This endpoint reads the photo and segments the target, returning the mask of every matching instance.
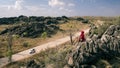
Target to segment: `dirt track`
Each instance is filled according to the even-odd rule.
[[[66,42],[70,41],[70,40],[69,36],[66,36],[66,37],[59,39],[58,39],[54,41],[49,42],[45,44],[40,45],[29,49],[18,53],[13,55],[12,58],[13,63],[14,62],[17,61],[30,57],[35,54],[40,53],[40,52],[45,50],[46,49],[55,47],[60,45]],[[8,64],[8,58],[6,57],[4,58],[0,58],[0,68],[7,64]],[[33,54],[29,54],[29,53],[31,49],[35,49],[37,51]],[[77,33],[73,36],[73,40],[74,39],[79,36],[79,33]],[[85,33],[87,33],[89,32],[89,29],[87,29],[83,31],[85,31]]]

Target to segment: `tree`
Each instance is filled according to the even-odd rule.
[[[8,60],[9,58],[8,62],[12,62],[12,42],[13,40],[11,32],[8,34],[8,50],[7,55],[8,53]]]
[[[70,35],[69,33],[70,37],[71,45],[73,45],[72,33],[73,25],[69,24],[68,24]]]

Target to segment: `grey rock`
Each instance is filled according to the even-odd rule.
[[[88,66],[91,64],[95,64],[97,61],[98,60],[101,58],[106,59],[110,59],[114,57],[115,56],[119,56],[120,52],[120,38],[116,37],[120,34],[118,31],[119,31],[119,26],[111,25],[105,32],[100,39],[96,38],[99,36],[95,35],[91,38],[93,39],[87,40],[85,41],[87,42],[82,42],[79,44],[77,44],[77,46],[76,51],[74,48],[74,50],[71,54],[74,56],[70,57],[73,59],[72,62],[72,67],[75,68],[97,68],[97,67],[93,65],[94,66]],[[71,59],[69,58],[68,58],[69,61]],[[71,65],[70,63],[67,65]]]
[[[115,27],[115,25],[111,25],[105,32],[105,34],[112,35],[113,35],[115,30],[116,30]]]

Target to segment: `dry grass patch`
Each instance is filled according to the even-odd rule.
[[[64,45],[55,48],[47,49],[46,51],[42,51],[42,52],[29,58],[16,62],[13,63],[8,65],[5,67],[3,68],[16,68],[25,67],[28,63],[30,60],[35,60],[36,63],[40,65],[41,68],[48,67],[52,65],[52,68],[59,68],[57,67],[62,68],[63,68],[67,62],[66,60],[66,56],[70,51],[71,49],[72,51],[72,46],[68,44],[71,44],[69,43],[65,44],[62,44]]]

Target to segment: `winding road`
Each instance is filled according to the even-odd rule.
[[[32,56],[35,54],[37,54],[41,52],[42,51],[46,50],[46,49],[55,47],[67,42],[70,41],[70,37],[68,36],[65,37],[60,39],[58,39],[54,41],[49,42],[45,44],[40,45],[29,49],[18,53],[13,55],[12,56],[12,62],[18,61]],[[2,68],[4,66],[8,64],[8,58],[6,57],[4,58],[0,58],[0,68]],[[31,49],[35,49],[36,52],[32,54],[29,54],[29,53]],[[80,33],[76,33],[73,37],[73,39],[74,39],[79,36]],[[89,32],[89,29],[87,29],[83,31],[85,31],[85,33],[87,33]]]

